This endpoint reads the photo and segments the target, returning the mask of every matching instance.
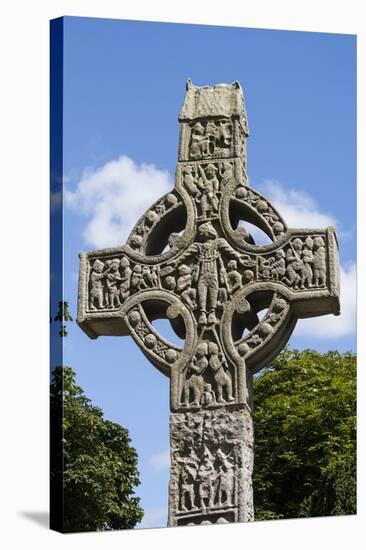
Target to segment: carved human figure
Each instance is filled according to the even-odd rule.
[[[198,469],[197,476],[198,488],[200,503],[200,508],[205,511],[206,507],[212,508],[214,504],[214,485],[216,477],[215,473],[213,457],[209,450],[210,449],[205,448],[202,461]]]
[[[143,288],[154,287],[158,286],[158,279],[157,272],[155,267],[144,266],[142,270],[142,276],[143,282],[140,283],[140,288],[142,289]]]
[[[302,273],[303,267],[304,269],[304,264],[301,258],[301,253],[303,244],[300,238],[295,238],[291,246],[291,243],[286,253],[286,271],[287,277],[283,280],[295,289],[299,289],[299,284],[301,280],[301,276],[298,272]]]
[[[231,505],[233,504],[234,484],[234,466],[229,459],[221,449],[219,449],[216,454],[216,460],[218,464],[217,477],[217,502],[218,506]]]
[[[183,406],[189,406],[190,402],[191,390],[193,394],[193,401],[190,405],[200,407],[201,400],[204,388],[204,384],[203,375],[209,364],[207,359],[208,349],[207,342],[201,342],[197,347],[196,353],[191,362],[188,368],[187,376],[191,376],[187,377],[183,387]]]
[[[314,239],[313,250],[313,258],[314,276],[314,280],[315,286],[324,286],[326,283],[326,252],[325,245],[324,241],[322,237],[317,237]]]
[[[168,275],[164,280],[163,282],[164,286],[167,290],[174,291],[176,287],[176,281],[174,276],[170,275]]]
[[[217,195],[219,188],[219,182],[216,175],[217,169],[213,164],[209,164],[205,170],[199,165],[199,169],[201,176],[198,180],[197,185],[199,193],[196,199],[199,203],[202,217],[204,219],[217,212],[219,203]]]
[[[230,374],[225,371],[226,363],[223,356],[219,357],[219,349],[218,345],[214,342],[210,342],[208,348],[210,356],[209,361],[209,365],[211,370],[214,374],[214,379],[216,383],[217,393],[217,402],[222,403],[234,401],[234,398],[232,394],[232,382]],[[224,389],[226,394],[226,401],[224,398]]]
[[[271,276],[272,276],[274,280],[278,280],[285,274],[286,270],[286,266],[285,253],[283,249],[282,249],[275,251],[275,256],[274,261],[270,267]]]
[[[185,264],[181,264],[178,268],[178,276],[176,284],[176,291],[180,294],[183,300],[194,310],[195,310],[197,306],[196,301],[196,289],[192,288],[192,268]]]
[[[205,383],[203,392],[201,400],[201,404],[204,406],[208,406],[216,403],[216,399],[215,394],[210,383]]]
[[[123,301],[129,296],[131,284],[131,279],[132,271],[130,267],[130,260],[125,256],[120,259],[121,276],[120,293],[121,300]]]
[[[215,146],[217,137],[217,132],[218,128],[214,122],[209,120],[206,125],[205,139],[205,149],[203,153],[205,157],[206,156],[214,154],[215,150]]]
[[[194,486],[197,473],[197,468],[198,460],[196,455],[193,449],[192,449],[188,457],[184,457],[183,459],[179,460],[181,466],[180,475],[180,498],[181,496],[180,509],[182,511],[190,511],[196,509],[195,504],[195,497]]]
[[[164,202],[164,199],[161,199],[155,206],[155,210],[159,217],[161,217],[164,213],[166,209]]]
[[[219,253],[222,252],[238,260],[242,265],[246,266],[248,261],[231,247],[224,238],[218,238],[216,230],[210,222],[206,222],[199,227],[198,232],[198,238],[202,241],[193,243],[181,257],[182,260],[191,256],[196,256],[198,263],[198,268],[196,273],[198,302],[200,312],[198,321],[200,325],[212,324],[216,323],[216,311],[218,299],[218,293],[219,285],[217,261],[219,257]]]
[[[149,231],[149,229],[145,224],[145,219],[143,219],[143,221],[139,224],[136,226],[135,231],[136,235],[144,237],[145,233]]]
[[[222,173],[221,186],[223,189],[232,178],[233,176],[233,168],[230,162],[224,162],[222,168]]]
[[[194,196],[196,195],[198,191],[196,185],[196,177],[194,174],[192,165],[188,165],[184,167],[183,174],[183,180],[184,184],[188,190],[191,195]]]
[[[194,125],[192,129],[191,137],[190,152],[190,157],[193,159],[198,158],[205,155],[207,148],[206,140],[205,135],[205,129],[203,125],[198,121]]]
[[[121,280],[121,276],[119,272],[120,260],[118,259],[114,259],[110,261],[108,268],[108,273],[106,273],[106,285],[108,297],[108,303],[110,308],[120,307],[121,303],[119,297],[120,291],[118,285]]]
[[[230,294],[234,294],[241,286],[242,285],[241,276],[237,269],[237,261],[235,260],[230,260],[228,264],[227,280]]]
[[[135,290],[140,290],[147,287],[144,284],[143,277],[142,266],[138,264],[136,264],[133,269],[132,271],[131,278],[131,288]]]
[[[282,222],[278,221],[273,224],[272,229],[273,232],[276,238],[284,234],[285,232],[285,228]]]
[[[104,307],[103,294],[103,283],[102,281],[105,276],[103,272],[104,268],[104,263],[97,259],[93,262],[90,278],[91,287],[89,296],[90,296],[89,306],[91,310],[101,309]],[[96,301],[97,307],[95,304]]]
[[[304,264],[302,272],[301,281],[301,288],[306,288],[304,287],[310,288],[312,287],[313,273],[312,267],[313,261],[313,240],[310,236],[305,239],[305,245],[302,252],[302,259]]]

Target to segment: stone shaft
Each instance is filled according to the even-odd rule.
[[[253,435],[252,416],[248,409],[229,410],[219,409],[189,413],[172,413],[170,419],[171,461],[171,470],[169,490],[169,526],[213,524],[250,521],[254,519],[252,487],[253,451]]]

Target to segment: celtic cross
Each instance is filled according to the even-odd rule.
[[[328,314],[339,314],[339,276],[338,247],[334,229],[289,229],[281,216],[266,198],[249,186],[246,167],[246,142],[249,134],[242,90],[239,83],[197,87],[188,80],[185,100],[179,117],[180,127],[179,155],[174,189],[151,206],[134,227],[125,245],[80,254],[78,323],[89,337],[131,335],[146,357],[171,380],[170,389],[171,416],[170,421],[171,469],[169,492],[169,526],[249,521],[254,519],[252,484],[253,453],[252,392],[253,375],[270,362],[286,344],[298,319]],[[151,322],[159,318],[167,318],[178,336],[184,340],[183,348],[171,343],[158,333]],[[255,243],[256,232],[249,233],[245,221],[261,230],[270,238],[270,244],[259,245]]]

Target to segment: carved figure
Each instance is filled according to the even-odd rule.
[[[207,448],[204,451],[202,463],[200,465],[198,469],[197,476],[198,487],[200,503],[200,509],[205,510],[207,506],[208,508],[212,508],[214,504],[214,491],[215,473],[212,454]]]
[[[190,157],[193,159],[198,158],[202,156],[206,156],[208,147],[206,141],[204,134],[205,134],[205,128],[200,122],[196,122],[192,129],[191,138],[190,153]]]
[[[283,224],[281,222],[277,221],[277,223],[276,221],[272,227],[272,230],[275,236],[278,237],[284,234],[285,230],[285,228]]]
[[[119,297],[119,289],[117,285],[121,280],[121,276],[119,272],[120,260],[118,259],[114,259],[110,261],[108,272],[106,275],[106,283],[108,298],[108,303],[110,308],[120,307],[121,303]]]
[[[196,455],[192,449],[189,456],[184,458],[180,460],[181,466],[180,480],[181,484],[181,496],[180,511],[189,511],[195,509],[195,498],[194,485],[197,473],[197,466],[198,460]]]
[[[135,290],[141,290],[142,288],[146,288],[146,286],[143,280],[142,266],[138,264],[136,264],[133,269],[132,271],[131,278],[131,288]]]
[[[218,463],[217,486],[217,494],[218,506],[232,505],[233,496],[234,492],[234,476],[235,474],[233,465],[223,451],[219,449],[216,454],[216,459]]]
[[[183,180],[184,184],[192,196],[196,195],[198,191],[196,185],[196,178],[193,172],[193,167],[190,165],[186,165],[183,171]]]
[[[233,168],[230,162],[224,162],[222,168],[222,172],[221,187],[224,188],[228,182],[232,179],[233,175]]]
[[[234,294],[240,287],[241,289],[241,276],[237,269],[237,261],[235,260],[230,260],[228,264],[229,271],[227,273],[227,278],[230,294]]]
[[[322,237],[316,237],[314,240],[313,251],[314,280],[315,286],[326,286],[326,254],[325,245],[324,241]]]
[[[301,275],[298,273],[300,270],[301,274],[304,267],[304,264],[301,258],[301,253],[303,244],[300,238],[295,238],[286,253],[286,262],[287,266],[286,271],[287,277],[283,280],[295,289],[299,289],[299,283],[301,280]]]
[[[144,221],[142,222],[135,227],[135,231],[136,235],[140,236],[144,236],[145,232],[149,231],[147,230],[149,229],[145,226]]]
[[[217,128],[214,122],[210,121],[208,121],[206,125],[206,129],[205,136],[206,140],[205,141],[206,148],[205,146],[204,156],[206,156],[214,154],[215,150],[216,139],[217,133]]]
[[[286,255],[283,249],[275,251],[275,255],[268,258],[259,257],[260,270],[262,278],[271,278],[277,281],[281,279],[286,272]],[[291,254],[291,260],[294,258]],[[292,268],[290,268],[290,272],[292,273]]]
[[[305,241],[305,245],[302,254],[302,258],[304,265],[302,272],[301,283],[301,288],[311,288],[312,286],[313,272],[312,268],[313,258],[313,251],[312,253],[313,245],[313,241],[311,237],[308,237]]]
[[[168,238],[168,243],[171,248],[172,248],[177,245],[178,241],[180,237],[180,234],[175,232],[174,232],[170,234]]]
[[[234,398],[232,394],[232,382],[231,377],[225,370],[226,363],[223,357],[219,358],[219,348],[217,344],[210,341],[208,350],[210,355],[209,364],[210,368],[214,374],[214,378],[216,383],[217,391],[217,403],[225,403],[226,401],[223,396],[224,389],[225,390],[228,402],[234,401]]]
[[[170,275],[166,277],[163,282],[164,286],[167,290],[174,291],[176,287],[176,281],[174,276]]]
[[[282,249],[275,251],[275,259],[270,268],[271,274],[273,278],[273,279],[278,280],[285,274],[286,270],[286,266],[285,253],[283,249]]]
[[[129,240],[129,242],[130,246],[134,249],[138,249],[142,246],[143,240],[142,236],[140,235],[134,234]]]
[[[120,294],[122,301],[126,299],[129,296],[131,284],[131,279],[132,271],[130,267],[130,262],[128,258],[124,256],[120,261],[121,275]]]
[[[91,285],[89,297],[90,296],[89,308],[93,310],[100,309],[104,308],[103,293],[103,286],[102,279],[106,276],[103,272],[104,268],[104,263],[97,259],[93,263],[90,279]],[[97,303],[97,307],[95,306],[95,302]]]
[[[159,217],[161,217],[164,213],[166,209],[164,202],[164,198],[155,205],[155,210]]]
[[[208,347],[206,342],[203,342],[197,346],[196,354],[193,358],[188,370],[188,374],[192,374],[186,380],[183,389],[183,406],[188,406],[190,403],[190,394],[192,389],[193,395],[193,401],[191,404],[194,406],[200,407],[201,399],[204,387],[203,374],[208,366],[208,358],[207,360]]]
[[[235,258],[243,265],[247,265],[248,261],[237,252],[227,243],[225,239],[217,237],[217,233],[213,226],[210,222],[206,222],[199,227],[198,232],[198,236],[201,242],[194,242],[181,257],[182,260],[187,257],[195,255],[198,261],[198,269],[196,273],[197,281],[198,304],[200,313],[198,323],[203,325],[216,323],[216,311],[218,299],[219,280],[218,275],[217,260],[221,251]]]
[[[195,310],[197,306],[196,301],[196,289],[192,288],[192,268],[185,264],[181,264],[178,268],[178,275],[176,287],[176,291],[181,294],[183,300],[194,310]]]
[[[211,384],[207,383],[204,385],[204,389],[203,394],[201,400],[201,404],[204,406],[208,406],[212,404],[215,404],[216,402],[215,394],[213,390]]]
[[[204,219],[217,212],[218,208],[218,199],[217,194],[219,190],[219,182],[216,176],[217,168],[213,164],[209,164],[204,171],[200,165],[199,169],[201,176],[198,180],[197,186],[199,193],[196,200],[200,203],[201,214]]]
[[[157,272],[155,267],[144,266],[142,270],[142,274],[143,284],[141,281],[140,286],[141,290],[143,288],[154,287],[158,286],[158,279]]]

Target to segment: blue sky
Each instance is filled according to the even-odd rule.
[[[183,100],[187,78],[200,85],[239,80],[243,87],[251,134],[248,143],[248,171],[250,183],[273,201],[290,225],[314,227],[335,223],[339,237],[342,272],[342,316],[300,321],[290,341],[290,346],[300,348],[355,350],[356,167],[356,38],[349,35],[234,28],[67,17],[64,21],[64,273],[65,298],[69,301],[72,314],[76,317],[78,255],[79,251],[122,244],[134,222],[153,201],[173,186],[178,144],[178,114]],[[106,417],[127,427],[138,453],[142,484],[137,490],[146,513],[145,526],[164,526],[166,522],[168,477],[168,459],[169,381],[151,366],[130,338],[102,338],[92,341],[73,323],[65,340],[64,361],[76,370],[79,383],[94,403],[102,408]]]

